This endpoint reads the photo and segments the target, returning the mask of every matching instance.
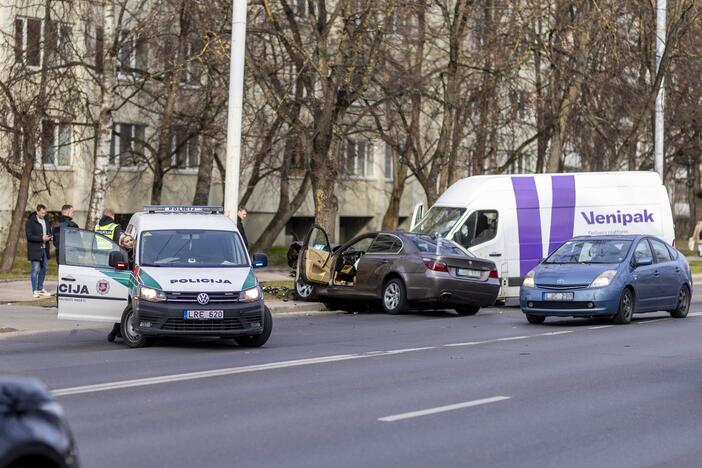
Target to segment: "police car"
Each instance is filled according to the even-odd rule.
[[[264,304],[262,292],[252,269],[268,265],[265,254],[256,253],[251,262],[235,223],[224,215],[221,207],[195,206],[146,206],[143,212],[133,214],[125,233],[134,237],[133,265],[130,269],[128,253],[112,240],[95,232],[69,227],[62,231],[59,253],[58,319],[119,323],[124,341],[131,347],[147,346],[155,336],[208,336],[232,338],[243,347],[260,347],[267,341],[273,328],[270,310]]]

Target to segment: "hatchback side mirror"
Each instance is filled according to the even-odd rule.
[[[259,268],[266,267],[268,264],[268,258],[266,254],[258,252],[259,253],[254,253],[252,261],[252,267],[255,268]]]
[[[642,266],[648,266],[653,264],[653,263],[652,259],[634,259],[631,265],[635,268]]]
[[[108,262],[109,266],[114,268],[118,270],[128,270],[129,266],[128,260],[123,252],[119,251],[113,251],[109,253],[109,258]]]

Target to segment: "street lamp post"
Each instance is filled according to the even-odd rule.
[[[226,173],[225,182],[224,205],[226,215],[235,220],[238,206],[242,124],[243,114],[243,100],[245,53],[247,0],[232,0],[232,24],[230,54],[230,66],[228,112],[226,154]]]
[[[661,79],[659,87],[657,91],[655,105],[655,133],[654,140],[655,170],[660,176],[662,180],[664,176],[664,114],[665,96],[664,79]],[[656,14],[656,74],[660,73],[661,62],[666,49],[666,24],[667,0],[657,0]]]

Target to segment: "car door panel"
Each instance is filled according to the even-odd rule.
[[[332,261],[332,254],[331,249],[326,232],[319,225],[313,225],[306,237],[300,254],[301,272],[302,279],[306,282],[312,284],[328,285],[331,279]]]
[[[131,280],[131,271],[118,270],[109,266],[109,253],[115,251],[122,251],[126,259],[126,253],[113,241],[97,233],[75,228],[66,228],[62,233],[59,249],[59,278],[57,291],[58,311],[58,319],[115,323],[120,321],[123,311],[127,307]]]
[[[656,276],[657,268],[655,262],[647,265],[637,265],[633,273],[635,290],[636,312],[645,312],[657,309],[656,288]],[[652,248],[646,239],[641,239],[635,248],[633,261],[638,262],[654,262]]]
[[[650,242],[654,252],[658,274],[659,274],[657,284],[659,299],[659,307],[667,310],[673,308],[677,302],[677,296],[679,289],[679,272],[676,272],[676,267],[665,244],[656,239],[651,239]]]

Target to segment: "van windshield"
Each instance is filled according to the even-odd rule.
[[[620,263],[625,260],[632,242],[628,240],[599,240],[575,240],[569,241],[564,244],[548,257],[544,262],[548,264],[575,264],[579,263],[586,264],[594,263],[603,264],[613,264]]]
[[[141,251],[140,266],[188,268],[186,267],[241,267],[248,266],[248,255],[240,238],[235,232],[229,231],[199,230],[154,230],[141,233],[140,246]]]
[[[451,230],[464,213],[466,208],[433,206],[422,219],[420,223],[411,231],[416,233],[442,237],[446,237]]]

